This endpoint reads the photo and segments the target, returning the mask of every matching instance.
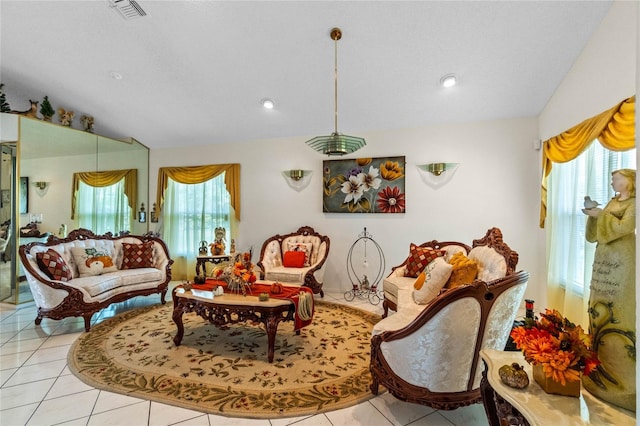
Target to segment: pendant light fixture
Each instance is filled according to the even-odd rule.
[[[334,61],[335,63],[334,72],[334,132],[328,136],[318,136],[311,139],[306,142],[313,149],[329,156],[340,156],[354,152],[366,145],[365,139],[359,137],[346,135],[338,133],[338,80],[337,57],[337,42],[342,38],[342,31],[338,28],[332,28],[330,35],[332,40],[334,40]]]

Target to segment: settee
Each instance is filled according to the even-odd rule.
[[[514,273],[518,262],[518,253],[514,251],[504,242],[501,230],[495,227],[488,230],[484,237],[473,241],[471,246],[464,243],[451,241],[441,242],[435,240],[423,243],[414,247],[439,250],[444,252],[443,260],[449,263],[454,256],[459,257],[463,255],[476,264],[477,268],[469,274],[468,268],[460,273],[454,270],[443,288],[447,289],[462,284],[470,284],[475,278],[488,282]],[[426,304],[416,304],[413,295],[414,286],[418,278],[407,273],[408,268],[418,255],[412,252],[414,245],[411,243],[409,256],[399,265],[392,268],[392,272],[383,280],[383,291],[384,295],[383,306],[383,318],[387,317],[389,309],[396,311],[402,310],[411,317],[415,315],[425,308]]]
[[[276,235],[269,238],[263,243],[260,256],[260,260],[257,264],[261,271],[261,278],[265,280],[278,281],[285,283],[298,284],[308,287],[316,294],[324,295],[322,288],[324,278],[325,264],[330,249],[330,240],[328,236],[322,235],[309,226],[303,226],[294,232],[283,235]]]
[[[375,324],[372,331],[370,369],[372,376],[371,391],[377,395],[379,386],[384,386],[394,396],[405,401],[427,405],[437,409],[449,410],[482,401],[479,387],[482,370],[479,354],[480,349],[503,350],[523,299],[529,276],[527,271],[514,272],[519,255],[503,242],[501,230],[492,227],[482,239],[474,240],[471,246],[457,242],[442,242],[434,241],[411,247],[410,255],[384,282],[385,311],[390,308],[396,311]],[[424,268],[418,277],[404,276],[417,264]]]
[[[92,315],[113,303],[119,302],[138,296],[160,293],[160,303],[165,304],[165,297],[171,277],[171,266],[173,261],[164,242],[157,237],[128,235],[114,236],[110,233],[98,236],[86,229],[79,229],[70,232],[67,238],[49,237],[48,242],[33,242],[19,247],[20,260],[33,297],[38,309],[35,322],[38,326],[44,317],[57,320],[74,316],[82,316],[84,320],[85,330],[89,332]]]

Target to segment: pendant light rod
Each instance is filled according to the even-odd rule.
[[[311,148],[328,156],[339,156],[355,152],[366,145],[365,140],[361,137],[345,135],[338,133],[338,74],[337,41],[341,39],[342,35],[341,29],[337,28],[333,28],[329,34],[334,42],[334,132],[327,136],[318,136],[311,139],[306,142]]]
[[[338,47],[338,40],[340,40],[342,36],[342,31],[338,28],[333,28],[331,31],[331,37],[334,41],[334,127],[334,131],[337,135],[338,131],[338,57],[337,53]]]

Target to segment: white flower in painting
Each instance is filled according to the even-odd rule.
[[[358,176],[362,175],[362,179],[364,191],[368,191],[370,189],[378,189],[381,183],[381,179],[377,177],[379,174],[379,170],[371,166],[368,173],[362,173]]]
[[[364,190],[363,179],[364,175],[365,174],[361,173],[356,176],[353,175],[349,177],[349,179],[342,184],[341,192],[347,194],[343,202],[343,203],[347,203],[351,201],[356,202],[362,197]]]

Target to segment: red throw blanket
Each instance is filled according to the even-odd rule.
[[[313,293],[308,287],[300,286],[288,286],[282,283],[282,292],[277,294],[271,293],[271,284],[252,283],[249,287],[251,296],[257,296],[261,293],[268,293],[269,297],[290,300],[294,305],[294,320],[295,325],[294,328],[296,331],[312,323],[314,310],[314,304]],[[308,320],[301,319],[299,314],[300,294],[302,292],[306,293],[311,301],[311,314]],[[223,286],[225,293],[229,291],[227,288],[227,283],[223,281],[207,278],[205,284],[193,284],[193,288],[199,290],[211,291],[218,286]]]

